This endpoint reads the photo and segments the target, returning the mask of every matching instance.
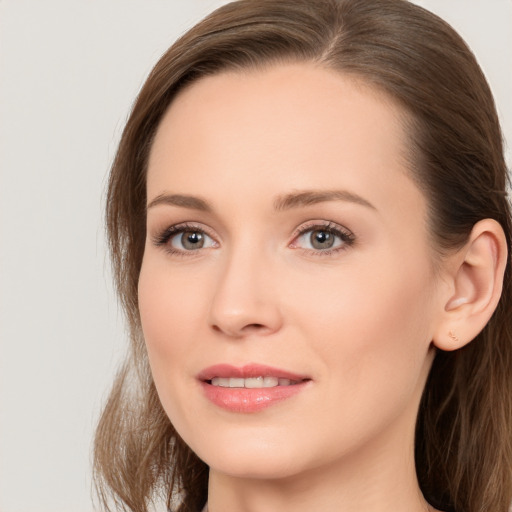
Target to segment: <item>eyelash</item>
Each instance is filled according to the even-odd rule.
[[[322,221],[312,221],[296,230],[293,236],[293,242],[288,245],[294,249],[299,249],[315,256],[325,257],[345,250],[349,247],[354,245],[355,241],[355,236],[350,230],[332,222]],[[213,236],[209,234],[207,230],[194,224],[188,223],[183,223],[168,227],[159,234],[153,237],[153,242],[156,247],[164,247],[168,253],[175,256],[190,257],[195,255],[199,249],[188,251],[175,249],[168,243],[172,238],[177,235],[188,231],[205,235],[214,240]],[[313,231],[322,231],[333,235],[341,240],[342,245],[331,249],[321,250],[307,249],[295,246],[294,243],[302,236]]]
[[[332,222],[322,221],[313,221],[300,227],[295,233],[291,247],[304,251],[316,257],[326,257],[341,252],[354,245],[355,241],[355,235],[350,230]],[[321,250],[306,249],[299,247],[294,247],[293,245],[295,241],[309,232],[313,232],[315,231],[323,231],[338,237],[343,243],[339,246],[331,249]]]
[[[189,257],[194,255],[198,249],[189,251],[174,249],[168,242],[175,236],[187,232],[199,233],[207,236],[213,240],[215,239],[204,229],[197,225],[189,223],[182,223],[180,224],[174,225],[167,228],[162,232],[154,237],[153,240],[154,245],[158,247],[164,247],[168,253],[174,256]]]

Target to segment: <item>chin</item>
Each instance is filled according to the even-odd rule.
[[[301,472],[299,466],[295,460],[282,455],[273,456],[269,453],[262,453],[261,450],[259,454],[232,454],[232,456],[224,456],[218,457],[214,455],[210,458],[210,462],[205,461],[212,470],[237,478],[248,479],[275,480],[283,479],[294,475]]]
[[[196,442],[192,439],[189,445],[194,451],[212,470],[235,477],[257,479],[277,479],[289,477],[300,471],[305,462],[298,459],[298,454],[305,455],[300,443],[293,442],[289,435],[285,436],[260,428],[258,429],[227,429],[231,431],[218,435],[209,435],[208,439],[203,438]]]

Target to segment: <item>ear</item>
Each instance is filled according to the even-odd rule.
[[[446,293],[442,299],[444,310],[441,315],[441,320],[438,324],[433,339],[434,345],[441,350],[450,351],[460,348],[468,343],[476,337],[489,321],[496,308],[502,292],[504,274],[508,258],[506,238],[500,224],[493,219],[486,219],[477,223],[473,228],[468,241],[463,248],[447,258],[448,278]]]

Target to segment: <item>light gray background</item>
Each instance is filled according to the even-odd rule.
[[[94,425],[114,371],[125,347],[123,324],[112,290],[102,224],[103,198],[107,171],[132,101],[153,64],[173,40],[223,0],[0,0],[0,457],[0,512],[91,512],[90,445]],[[492,84],[508,142],[512,139],[512,0],[426,0],[418,2],[447,19],[470,43]],[[511,163],[510,147],[506,156]]]

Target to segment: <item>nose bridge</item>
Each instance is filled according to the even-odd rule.
[[[277,276],[273,276],[275,268],[269,255],[249,241],[233,246],[227,253],[219,272],[216,288],[212,300],[210,322],[213,328],[230,336],[239,337],[252,333],[267,334],[274,332],[280,327],[281,321],[278,300],[273,283]]]

